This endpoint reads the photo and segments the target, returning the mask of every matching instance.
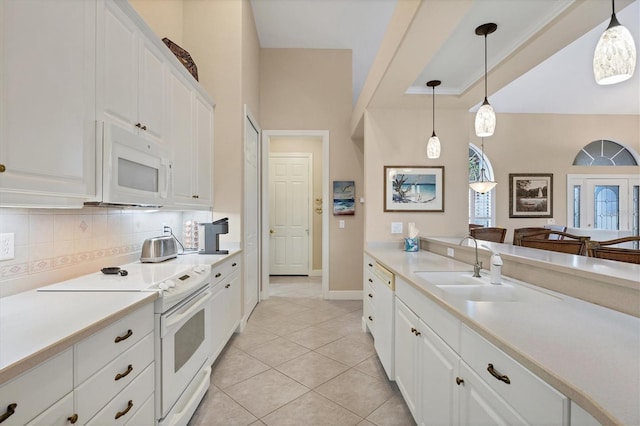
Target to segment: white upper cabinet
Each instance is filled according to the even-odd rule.
[[[95,72],[96,0],[3,0],[0,4],[0,124],[0,205],[25,206],[80,207],[85,200],[95,195]]]
[[[99,10],[98,17],[97,72],[98,94],[97,111],[98,119],[113,121],[128,129],[156,142],[163,142],[166,138],[167,107],[166,80],[167,61],[163,54],[142,32],[136,22],[131,18],[114,1],[106,1],[103,9]]]
[[[213,132],[213,106],[195,91],[178,72],[172,70],[169,74],[169,96],[170,114],[169,114],[171,149],[173,153],[173,190],[174,202],[178,207],[203,208],[212,208]]]

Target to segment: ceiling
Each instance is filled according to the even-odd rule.
[[[553,20],[560,19],[576,6],[575,0],[468,0],[469,4],[433,55],[425,55],[426,64],[397,96],[430,94],[432,90],[425,86],[426,81],[433,79],[442,80],[442,85],[436,89],[436,95],[449,95],[456,99],[484,80],[484,39],[474,33],[475,27],[486,22],[496,22],[499,30],[488,36],[489,99],[497,112],[524,113],[603,114],[640,114],[640,69],[628,81],[612,86],[599,86],[594,82],[591,63],[594,48],[598,39],[608,24],[610,9],[603,15],[600,25],[592,28],[538,64],[521,72],[492,91],[492,69],[506,62],[538,36],[539,31],[547,28]],[[251,0],[261,48],[316,48],[351,49],[353,57],[353,103],[355,104],[392,18],[398,0]],[[629,29],[635,38],[636,46],[640,46],[640,0],[621,0],[616,12],[619,21]],[[429,16],[421,21],[416,19],[412,25],[428,25],[435,16]],[[599,7],[611,5],[607,0],[585,0],[600,3]],[[474,111],[482,99],[478,98],[477,104],[462,105]],[[422,0],[429,6],[443,0]]]

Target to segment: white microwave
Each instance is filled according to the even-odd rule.
[[[143,138],[112,123],[105,122],[98,126],[98,137],[102,126],[102,151],[98,150],[97,172],[97,201],[85,204],[92,205],[110,205],[152,207],[159,207],[170,203],[171,162],[165,148],[158,143]]]

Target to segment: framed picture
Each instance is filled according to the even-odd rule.
[[[333,215],[355,215],[355,181],[333,181]]]
[[[428,167],[416,166],[384,166],[384,212],[444,212],[444,166],[432,166]]]
[[[509,218],[549,218],[553,217],[553,174],[535,173],[533,174],[509,174]]]

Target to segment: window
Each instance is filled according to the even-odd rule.
[[[495,209],[494,193],[495,189],[483,194],[478,193],[469,188],[469,223],[481,225],[489,227],[495,223],[494,213]],[[482,158],[482,165],[485,169],[485,174],[488,179],[493,180],[493,171],[491,165],[486,156],[482,157],[483,154],[480,149],[472,144],[469,144],[469,182],[474,182],[480,177],[481,159]]]
[[[593,166],[612,166],[639,165],[632,152],[621,145],[615,142],[608,140],[598,140],[590,143],[583,148],[576,156],[572,165]]]

